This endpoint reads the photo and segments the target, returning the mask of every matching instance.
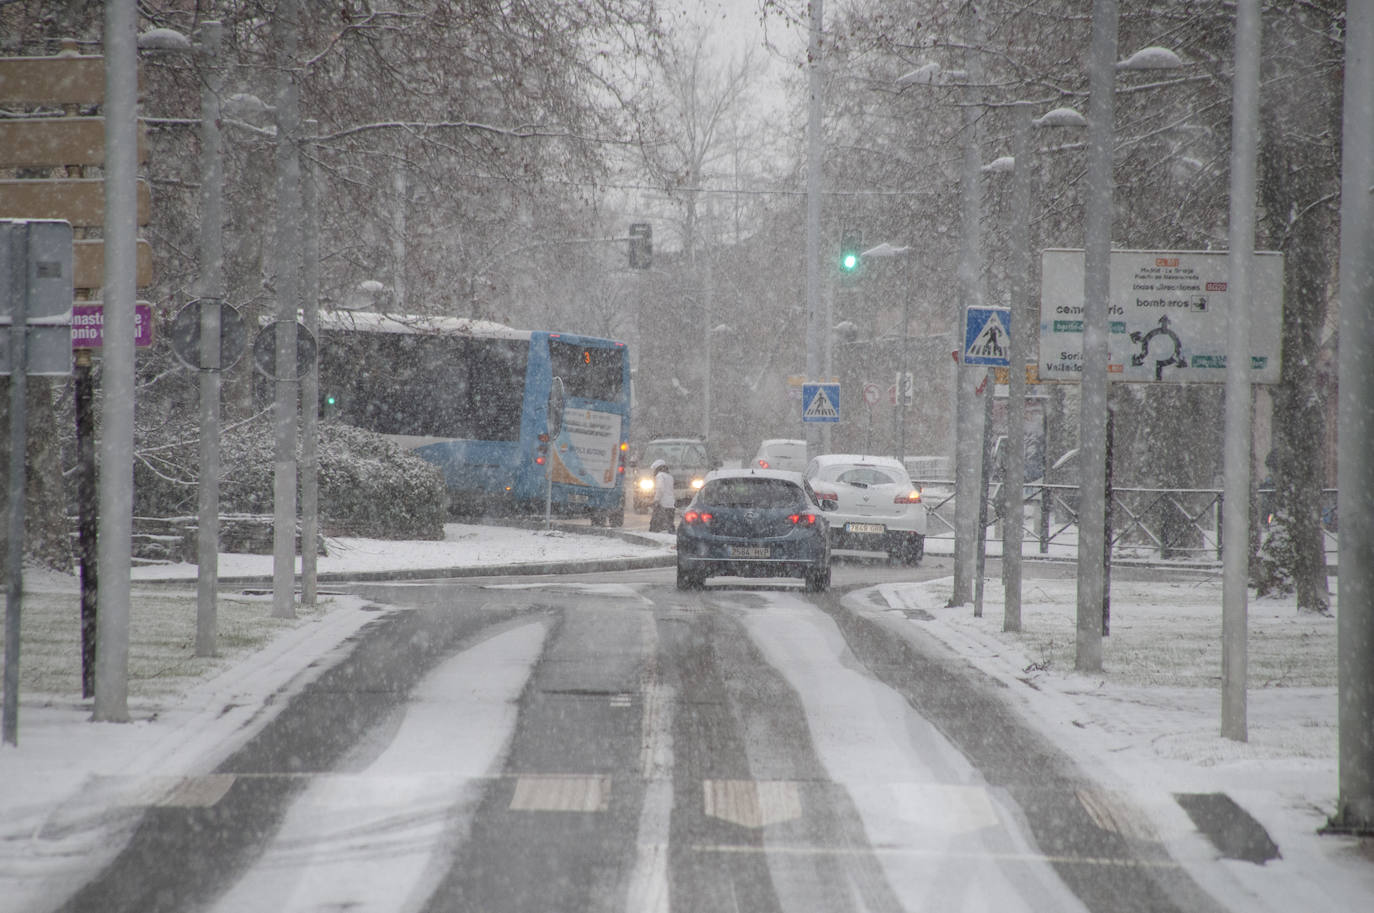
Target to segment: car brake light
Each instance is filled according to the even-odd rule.
[[[895,496],[893,504],[916,504],[921,502],[921,493],[918,489],[913,489],[906,494]]]
[[[764,459],[760,458],[757,461],[760,468],[769,469],[769,463]]]
[[[695,524],[699,523],[704,524],[708,523],[713,519],[713,515],[708,512],[700,512],[696,510],[688,510],[683,516],[683,522],[690,524]]]
[[[794,514],[789,516],[789,521],[795,525],[814,525],[817,521],[817,516],[811,512],[806,514]]]

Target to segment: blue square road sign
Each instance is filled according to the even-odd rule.
[[[802,388],[802,418],[804,422],[838,423],[840,419],[840,383],[803,383]]]

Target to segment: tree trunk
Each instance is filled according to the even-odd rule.
[[[1318,357],[1327,308],[1328,288],[1334,264],[1328,242],[1335,230],[1329,206],[1318,205],[1303,216],[1279,226],[1270,225],[1271,235],[1284,238],[1285,276],[1281,378],[1274,392],[1274,470],[1276,522],[1265,543],[1270,554],[1268,589],[1295,590],[1299,611],[1325,612],[1329,607],[1321,516],[1321,493],[1324,482],[1325,405],[1322,387],[1318,382]],[[1271,146],[1263,157],[1262,197],[1268,214],[1285,219],[1321,195],[1312,170],[1299,163],[1300,149]]]

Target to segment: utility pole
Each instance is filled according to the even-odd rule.
[[[196,656],[213,656],[217,648],[217,588],[219,533],[219,513],[221,353],[221,308],[224,300],[222,222],[223,167],[219,121],[222,78],[220,59],[222,28],[219,21],[206,21],[201,26],[201,50],[202,76],[201,110],[200,269],[198,294],[200,298],[200,433],[197,550],[197,619],[195,649]]]
[[[980,225],[982,202],[980,152],[977,143],[982,70],[979,54],[982,32],[980,13],[971,3],[968,14],[971,18],[968,28],[970,50],[966,56],[963,120],[965,130],[961,176],[962,228],[963,235],[959,271],[962,299],[955,334],[960,350],[956,375],[955,546],[953,587],[949,606],[965,605],[973,600],[980,503],[982,499],[981,478],[983,414],[976,406],[976,385],[987,372],[969,369],[963,362],[964,316],[969,308],[982,306],[981,230]]]
[[[1082,672],[1100,672],[1103,661],[1104,550],[1109,539],[1105,528],[1108,397],[1110,262],[1114,199],[1113,188],[1113,125],[1118,13],[1117,0],[1093,0],[1089,82],[1087,189],[1089,196],[1085,221],[1084,311],[1080,387],[1080,536],[1078,546],[1078,578],[1075,670]]]
[[[1347,12],[1344,96],[1340,253],[1339,452],[1338,513],[1341,519],[1339,550],[1339,608],[1337,624],[1339,794],[1337,812],[1330,823],[1333,830],[1368,835],[1374,832],[1374,461],[1369,460],[1374,409],[1374,324],[1369,315],[1374,304],[1373,203],[1369,189],[1374,185],[1374,100],[1367,88],[1374,83],[1374,12],[1367,3],[1352,3]]]
[[[107,0],[104,11],[105,67],[104,277],[103,293],[104,325],[109,328],[102,340],[103,423],[100,444],[99,496],[97,649],[93,719],[99,722],[128,722],[128,672],[131,575],[134,405],[135,401],[134,338],[136,283],[137,202],[137,12],[134,0]]]
[[[1247,741],[1247,609],[1249,566],[1251,427],[1250,341],[1256,185],[1256,142],[1259,125],[1259,63],[1261,44],[1261,24],[1258,0],[1239,0],[1237,7],[1230,177],[1229,256],[1224,442],[1222,661],[1222,736],[1237,741]]]
[[[318,463],[319,417],[319,360],[317,357],[301,378],[301,454],[300,477],[301,499],[301,603],[312,608],[317,602],[319,511]],[[304,289],[303,327],[319,341],[320,244],[318,195],[319,169],[314,155],[307,158],[302,189],[302,207],[305,229],[302,272]],[[312,134],[317,132],[318,122],[309,119],[305,124]],[[397,300],[405,302],[403,284]],[[398,267],[396,277],[403,283],[403,272]]]
[[[823,149],[822,135],[823,92],[823,51],[822,44],[823,0],[810,0],[810,30],[808,48],[808,89],[809,93],[807,143],[807,227],[806,250],[807,316],[806,379],[812,381],[819,379],[822,366],[822,331],[828,332],[828,327],[822,328],[823,314],[820,293],[820,214],[822,187]],[[818,452],[819,434],[813,423],[804,423],[809,458]]]

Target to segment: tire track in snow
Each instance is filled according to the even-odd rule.
[[[445,871],[448,853],[468,829],[484,781],[498,766],[516,722],[518,699],[541,652],[548,628],[544,620],[507,627],[440,664],[416,686],[390,744],[364,769],[353,774],[320,776],[295,800],[264,854],[212,908],[217,913],[256,909],[290,912],[345,908],[356,913],[391,913],[421,906]]]

